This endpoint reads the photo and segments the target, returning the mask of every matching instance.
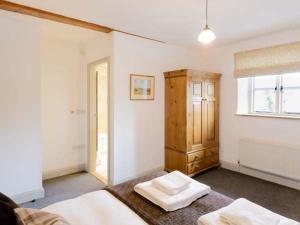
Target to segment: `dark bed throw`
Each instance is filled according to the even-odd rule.
[[[162,209],[143,197],[138,194],[134,192],[133,187],[138,183],[147,181],[159,176],[166,174],[166,172],[161,171],[153,174],[136,179],[114,186],[105,188],[109,192],[125,204],[130,208],[150,225],[197,225],[197,221],[200,216],[216,210],[226,206],[230,204],[233,200],[223,195],[216,192],[212,191],[207,195],[199,199],[194,202],[188,207],[171,212],[167,212]]]

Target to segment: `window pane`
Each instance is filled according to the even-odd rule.
[[[255,77],[254,80],[254,88],[273,88],[275,89],[277,81],[277,76],[263,76],[259,77]]]
[[[285,89],[283,92],[282,109],[283,113],[289,113],[293,114],[300,113],[300,89]]]
[[[292,74],[287,74],[282,76],[283,86],[286,87],[300,87],[300,73],[294,73]]]
[[[245,113],[249,113],[249,105],[250,95],[249,97],[250,89],[250,85],[249,85],[252,80],[250,79],[252,78],[240,78],[237,80],[238,86],[238,106],[237,113],[241,113],[241,114]]]
[[[275,111],[275,101],[276,103],[275,97],[276,95],[274,90],[255,90],[254,93],[254,111],[257,112],[263,112],[274,113]]]

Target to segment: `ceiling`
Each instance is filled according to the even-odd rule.
[[[205,0],[83,0],[61,0],[57,1],[51,0],[11,0],[14,2],[50,11],[72,17],[107,26],[117,29],[151,38],[158,39],[170,43],[190,47],[196,47],[202,45],[196,41],[198,34],[204,26],[205,10]],[[300,0],[208,0],[209,4],[209,26],[215,32],[217,39],[213,45],[223,45],[279,31],[300,27]]]
[[[108,35],[107,33],[98,32],[93,30],[85,29],[79,27],[47,20],[37,18],[15,13],[3,11],[0,10],[0,17],[2,16],[8,18],[19,21],[38,24],[41,32],[42,38],[51,39],[57,39],[78,45],[80,47],[84,46],[87,43],[97,38],[102,38]]]
[[[87,43],[97,38],[98,37],[102,37],[108,35],[105,33],[103,33],[92,30],[82,29],[82,28],[65,24],[49,21],[44,20],[40,20],[41,27],[44,37],[49,38],[59,39],[65,41],[71,42],[80,46],[83,46]]]

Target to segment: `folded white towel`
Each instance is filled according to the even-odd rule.
[[[198,225],[229,225],[220,220],[220,218],[219,211],[221,210],[217,210],[217,211],[212,212],[204,215],[199,218],[198,221]]]
[[[281,216],[245,199],[242,198],[235,201],[228,206],[213,212],[200,217],[198,220],[198,225],[300,225],[299,223],[295,221]]]
[[[189,205],[194,201],[210,192],[210,187],[204,184],[202,184],[196,181],[192,180],[192,181],[187,189],[175,195],[169,195],[161,191],[154,186],[151,181],[146,182],[138,184],[133,188],[136,192],[152,202],[157,205],[164,209],[166,211],[173,211],[178,209],[183,208]]]
[[[177,194],[182,191],[188,188],[192,180],[191,178],[178,171],[174,171],[166,175],[156,178],[152,180],[152,184],[158,189],[169,195],[173,195]]]
[[[262,207],[243,198],[240,198],[219,212],[222,221],[226,222],[231,225],[267,225],[265,224],[272,225],[278,225],[280,221],[280,216]]]

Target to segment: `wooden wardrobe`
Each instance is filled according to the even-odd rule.
[[[165,169],[168,171],[178,170],[186,174],[191,176],[197,173],[219,165],[219,86],[220,74],[193,70],[184,69],[164,73],[165,81]]]

